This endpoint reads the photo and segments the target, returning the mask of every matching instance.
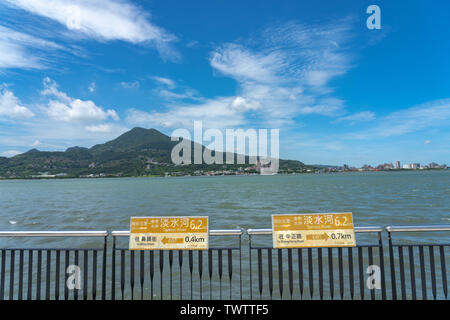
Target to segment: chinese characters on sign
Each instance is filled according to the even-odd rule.
[[[306,214],[284,215],[272,215],[273,248],[291,248],[314,247],[351,247],[356,246],[355,236],[353,222],[352,213],[326,213],[322,214]]]
[[[208,250],[208,217],[131,217],[129,246],[130,250]]]

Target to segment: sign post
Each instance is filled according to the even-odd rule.
[[[208,217],[131,217],[130,227],[129,250],[208,250]]]
[[[321,213],[319,214],[288,214],[272,215],[273,248],[280,248],[342,247],[352,247],[356,246],[356,242],[353,223],[352,213]]]

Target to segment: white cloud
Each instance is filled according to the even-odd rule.
[[[12,157],[17,155],[23,153],[23,152],[15,150],[7,150],[9,151],[2,152],[1,155],[5,157]]]
[[[161,112],[146,112],[134,109],[130,110],[126,120],[129,123],[155,127],[178,128],[178,127],[189,128],[193,126],[193,121],[198,120],[203,120],[204,127],[221,128],[227,128],[245,125],[245,120],[244,115],[236,108],[231,107],[235,101],[234,97],[226,97],[219,99],[210,99],[201,104],[193,105],[180,105],[171,107],[170,112],[163,113]]]
[[[299,112],[304,115],[313,114],[317,114],[327,116],[333,116],[339,114],[342,110],[344,106],[344,101],[340,99],[334,98],[325,98],[327,99],[322,99],[317,103],[310,106],[301,107]]]
[[[363,111],[358,113],[357,113],[343,117],[337,119],[336,122],[348,121],[351,122],[366,122],[375,120],[376,116],[375,113],[374,113],[370,111]]]
[[[406,109],[394,112],[380,119],[378,125],[363,132],[352,134],[350,134],[350,138],[354,138],[363,139],[375,137],[387,137],[411,133],[433,127],[446,126],[450,126],[450,99],[439,100],[433,101]]]
[[[163,77],[154,76],[153,79],[160,84],[161,84],[165,85],[171,89],[172,89],[176,86],[174,81],[171,79]]]
[[[63,47],[53,42],[34,37],[26,34],[15,31],[6,27],[0,26],[0,68],[13,68],[36,69],[41,69],[46,68],[46,59],[42,57],[44,51],[63,49]]]
[[[127,89],[131,89],[138,88],[140,84],[139,85],[139,81],[135,81],[133,82],[120,82],[121,86]]]
[[[113,131],[113,126],[110,124],[101,124],[99,125],[85,126],[85,130],[89,132],[98,133],[109,133]]]
[[[59,91],[57,84],[48,77],[44,79],[44,89],[41,94],[54,98],[48,102],[48,106],[45,110],[49,117],[55,120],[70,122],[75,121],[85,122],[106,120],[106,119],[110,118],[114,120],[119,120],[117,113],[111,109],[105,111],[90,100],[86,101],[69,97],[66,93]]]
[[[4,116],[12,118],[30,118],[34,116],[34,113],[25,107],[20,105],[19,99],[14,95],[14,93],[4,88],[0,88],[0,116]]]
[[[140,124],[145,124],[144,118],[150,125],[159,124],[166,127],[187,126],[191,127],[193,120],[202,120],[206,123],[215,124],[221,128],[234,125],[244,125],[252,120],[270,127],[293,123],[293,118],[303,115],[316,114],[328,116],[338,116],[345,107],[344,101],[329,94],[333,91],[327,87],[330,80],[346,72],[350,67],[350,56],[346,50],[346,43],[349,36],[348,20],[340,23],[322,27],[308,26],[291,23],[267,29],[259,36],[246,42],[229,43],[218,46],[210,55],[210,66],[219,73],[236,80],[238,85],[236,94],[231,96],[220,96],[185,104],[169,103],[166,112],[143,113],[135,110],[130,113],[128,121],[138,120]],[[177,93],[163,89],[159,94],[168,98],[186,98],[185,94]],[[167,85],[173,84],[166,81]]]
[[[424,143],[426,145],[430,144],[431,142],[431,140],[425,140]]]
[[[89,85],[88,90],[92,93],[95,91],[96,87],[96,86],[95,82],[93,82]]]
[[[164,30],[164,29],[153,24],[149,20],[149,15],[141,8],[126,0],[69,0],[65,1],[55,0],[4,0],[12,7],[22,9],[34,14],[57,21],[73,32],[91,38],[97,39],[102,41],[119,40],[135,43],[152,43],[163,56],[171,58],[178,58],[178,54],[171,49],[170,43],[175,41],[176,37]]]

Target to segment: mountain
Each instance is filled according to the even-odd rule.
[[[207,171],[223,171],[242,172],[242,168],[246,168],[245,172],[256,172],[252,165],[248,164],[240,165],[204,164],[175,166],[171,160],[171,149],[179,142],[171,141],[170,137],[154,129],[147,129],[136,127],[111,141],[88,148],[80,147],[72,147],[63,152],[51,152],[32,149],[25,153],[9,158],[0,157],[0,178],[26,178],[55,175],[59,177],[108,176],[137,176],[152,175],[163,176],[169,174],[183,175],[188,174],[196,174]],[[280,170],[303,172],[310,168],[299,161],[289,160],[280,160]],[[192,142],[192,151],[195,144]]]

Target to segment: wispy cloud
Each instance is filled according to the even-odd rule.
[[[166,112],[147,112],[132,110],[128,119],[130,121],[147,119],[149,125],[157,123],[165,127],[174,127],[192,122],[197,119],[216,124],[220,127],[227,125],[244,125],[252,121],[259,121],[271,127],[291,123],[295,117],[313,114],[328,116],[337,116],[343,113],[345,102],[341,99],[333,96],[328,84],[334,78],[345,73],[351,66],[351,56],[346,48],[349,37],[351,21],[346,21],[326,26],[310,26],[293,23],[284,24],[266,29],[257,38],[219,45],[210,54],[210,65],[217,74],[235,79],[238,85],[237,94],[232,96],[221,96],[188,104],[169,104]]]
[[[380,118],[377,124],[373,127],[365,131],[349,134],[350,138],[364,139],[376,137],[389,137],[398,135],[402,135],[415,132],[434,127],[449,126],[450,124],[450,99],[443,99],[429,102],[403,110],[393,112],[385,117]]]
[[[56,44],[56,43],[22,33],[0,25],[0,69],[16,68],[29,69],[43,69],[47,67],[48,59],[44,57],[49,51],[56,50],[64,50],[63,46]]]
[[[128,89],[132,89],[139,88],[140,83],[138,82],[140,81],[136,81],[132,82],[120,82],[120,85],[124,88]]]
[[[335,122],[348,122],[352,123],[361,122],[367,122],[372,121],[376,119],[376,116],[374,112],[368,111],[363,111],[361,112],[360,112],[336,119]]]
[[[5,0],[4,2],[14,8],[22,9],[31,13],[37,15],[56,21],[65,26],[74,34],[102,41],[120,40],[137,44],[143,44],[147,43],[153,45],[160,53],[164,58],[175,59],[179,59],[179,53],[174,50],[171,45],[176,39],[176,37],[162,28],[150,22],[149,14],[140,7],[127,0],[105,0],[101,1],[95,0],[69,0],[65,1],[53,0]]]

